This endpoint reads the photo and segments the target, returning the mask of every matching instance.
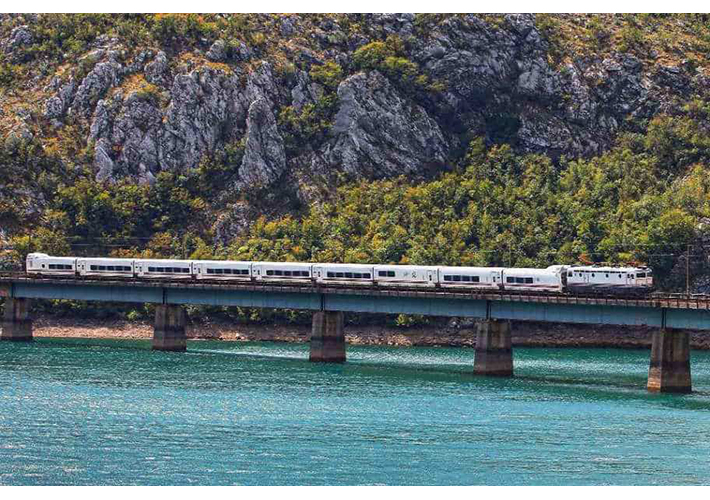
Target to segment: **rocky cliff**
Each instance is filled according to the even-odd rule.
[[[430,15],[364,15],[61,16],[57,15],[4,15],[0,20],[1,85],[0,130],[8,157],[16,157],[18,145],[32,143],[35,149],[24,157],[39,170],[49,170],[65,177],[60,183],[72,184],[79,172],[88,172],[95,182],[153,184],[161,171],[187,175],[209,162],[218,162],[223,176],[210,201],[217,233],[229,241],[266,209],[259,202],[278,208],[281,199],[307,204],[324,198],[341,179],[372,179],[405,176],[425,179],[460,165],[472,138],[482,138],[487,145],[508,144],[519,153],[543,153],[553,160],[592,157],[609,149],[621,132],[642,132],[654,116],[677,114],[692,96],[704,96],[708,91],[706,18],[689,16],[640,16]],[[18,183],[5,180],[1,191],[29,201],[27,215],[40,215],[49,200],[40,190],[26,193]],[[275,210],[292,210],[293,204]]]

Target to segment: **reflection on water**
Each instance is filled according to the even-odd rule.
[[[188,353],[152,353],[146,341],[41,339],[31,344],[0,343],[0,484],[709,484],[710,476],[710,352],[692,352],[693,395],[656,395],[645,392],[649,352],[644,350],[515,348],[515,379],[472,377],[472,349],[349,346],[347,365],[308,364],[308,345],[271,343],[188,342]]]

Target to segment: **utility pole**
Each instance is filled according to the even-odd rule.
[[[690,244],[687,245],[686,260],[686,295],[688,296],[690,295],[689,290],[689,262],[690,248]]]

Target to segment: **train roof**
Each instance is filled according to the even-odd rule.
[[[243,265],[248,264],[252,264],[252,261],[243,261],[223,260],[192,260],[193,263],[210,264],[220,265],[229,264]]]
[[[376,265],[372,264],[352,263],[314,263],[313,266],[325,266],[333,268],[372,268]]]
[[[260,265],[281,266],[285,265],[292,266],[312,266],[314,263],[302,262],[281,262],[261,261],[250,261],[254,265]]]
[[[623,267],[601,266],[570,266],[569,269],[574,271],[575,270],[599,272],[603,272],[616,273],[642,272],[651,271],[651,269],[647,267]]]
[[[407,270],[426,269],[436,269],[442,266],[430,265],[401,265],[393,264],[395,265],[382,264],[373,265],[374,268],[382,269],[385,268],[391,269],[392,268]]]
[[[516,274],[539,275],[548,275],[557,274],[558,269],[552,269],[548,268],[544,269],[538,268],[504,268],[504,272],[507,274]]]
[[[437,266],[443,271],[454,271],[477,272],[501,272],[506,268],[500,267],[472,267],[450,266]]]

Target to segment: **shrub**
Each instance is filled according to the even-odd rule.
[[[330,90],[335,90],[343,78],[343,70],[337,63],[329,61],[322,65],[318,66],[313,66],[310,71],[310,75],[313,80],[321,84]]]
[[[353,62],[357,68],[370,70],[375,69],[379,69],[386,58],[389,57],[395,56],[394,51],[385,43],[381,41],[375,41],[360,47],[353,53]]]

